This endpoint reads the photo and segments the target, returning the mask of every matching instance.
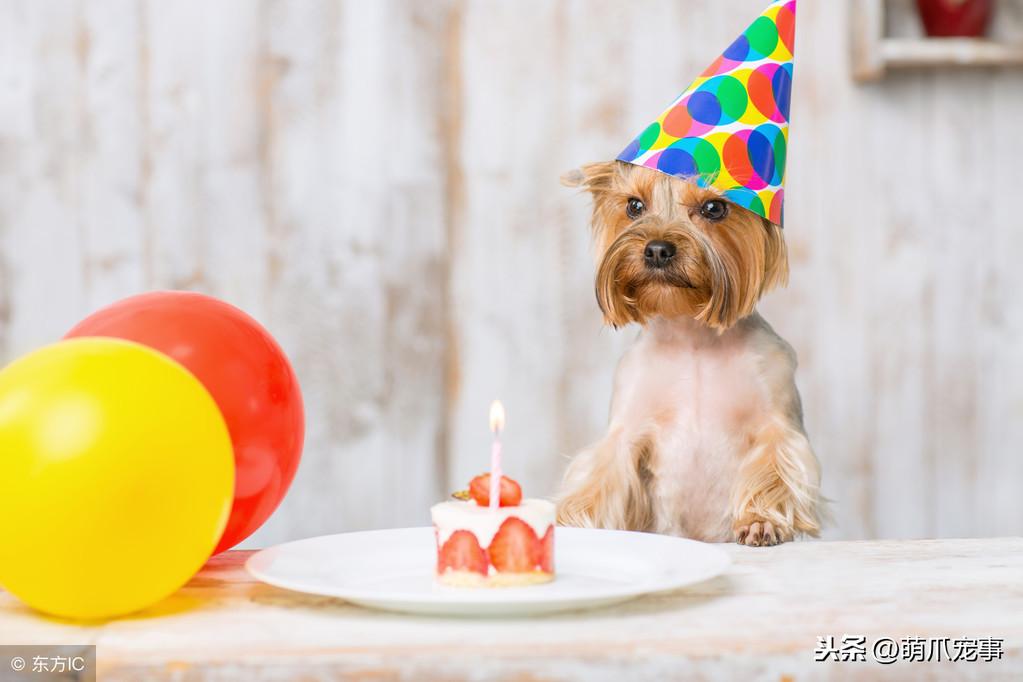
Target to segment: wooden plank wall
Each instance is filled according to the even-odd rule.
[[[602,330],[592,294],[585,199],[558,186],[558,174],[576,164],[612,156],[736,35],[764,4],[762,0],[430,0],[261,2],[0,0],[0,351],[6,360],[56,338],[89,310],[140,290],[182,286],[221,296],[248,310],[276,334],[296,364],[308,403],[308,441],[303,464],[286,503],[249,544],[258,545],[320,533],[424,523],[427,506],[486,465],[487,406],[498,395],[508,406],[507,467],[534,494],[552,493],[566,456],[601,434],[615,359],[636,333]],[[824,464],[826,494],[834,499],[833,538],[1019,534],[1023,528],[1023,309],[1022,228],[1012,203],[1021,183],[1023,72],[999,70],[910,72],[864,87],[850,79],[848,2],[803,0],[800,10],[786,227],[793,263],[792,285],[764,301],[763,312],[797,348],[809,432]]]

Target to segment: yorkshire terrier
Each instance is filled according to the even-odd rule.
[[[597,252],[596,297],[606,323],[617,328],[635,321],[644,327],[637,341],[621,359],[615,377],[609,427],[604,438],[574,457],[568,466],[558,498],[558,521],[566,525],[646,531],[755,546],[774,545],[804,535],[820,534],[820,468],[804,430],[800,398],[793,378],[797,360],[793,350],[754,309],[764,292],[788,282],[788,258],[781,227],[725,199],[719,192],[638,165],[614,161],[590,164],[562,176],[563,183],[590,191],[593,201],[592,225]]]

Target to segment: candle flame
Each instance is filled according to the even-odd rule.
[[[494,400],[490,407],[489,420],[491,432],[492,431],[496,433],[502,431],[505,425],[505,410],[503,404],[498,400]]]

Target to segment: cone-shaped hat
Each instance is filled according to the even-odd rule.
[[[651,168],[701,185],[719,189],[727,199],[781,225],[795,31],[796,0],[775,0],[665,111],[618,155],[619,160]]]

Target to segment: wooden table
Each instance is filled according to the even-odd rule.
[[[790,543],[779,547],[758,549],[727,545],[735,562],[726,575],[689,589],[645,598],[611,608],[528,619],[468,619],[408,616],[365,610],[334,599],[297,594],[253,581],[241,567],[249,553],[237,551],[216,558],[179,593],[145,613],[96,626],[77,626],[37,616],[7,594],[0,594],[0,644],[96,643],[101,680],[165,679],[170,680],[575,680],[620,682],[705,679],[778,680],[817,679],[1023,679],[1023,538],[971,540]],[[872,644],[881,637],[912,638],[1002,638],[1005,650],[1000,660],[968,662],[875,662]],[[837,649],[846,635],[866,637],[866,661],[815,661],[820,636],[833,637]]]

